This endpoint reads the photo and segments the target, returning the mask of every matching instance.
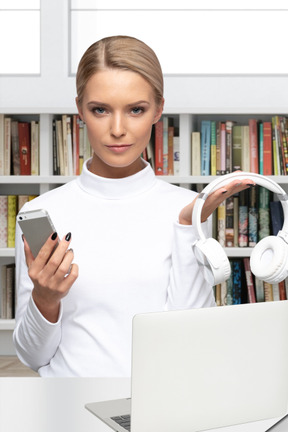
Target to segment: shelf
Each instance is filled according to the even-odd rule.
[[[5,330],[14,330],[15,326],[15,319],[0,319],[0,331]]]
[[[15,248],[0,248],[0,257],[14,257],[15,255]]]
[[[234,257],[247,257],[251,256],[251,253],[253,249],[252,247],[225,247],[224,249],[227,256],[231,258]]]
[[[0,184],[63,184],[75,179],[76,179],[76,176],[61,176],[57,175],[45,176],[12,176],[0,176]],[[181,183],[194,184],[205,184],[209,183],[217,178],[222,176],[190,176],[192,175],[184,176],[164,176],[161,175],[156,177],[170,183],[181,184]],[[286,176],[265,176],[279,184],[288,184],[288,175]]]

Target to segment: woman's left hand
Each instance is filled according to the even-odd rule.
[[[252,188],[256,184],[250,179],[236,179],[227,184],[211,193],[206,199],[202,209],[201,218],[201,222],[204,222],[224,200],[233,195],[252,186]],[[192,225],[192,214],[195,202],[197,197],[188,205],[182,209],[179,215],[179,223],[186,225]]]

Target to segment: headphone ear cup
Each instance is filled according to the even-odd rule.
[[[193,248],[194,249],[194,253],[199,265],[203,271],[205,278],[210,285],[216,285],[228,279],[230,275],[231,271],[230,263],[226,254],[224,250],[220,244],[216,240],[212,238],[197,241]]]
[[[250,265],[252,273],[261,280],[274,284],[281,282],[288,276],[288,246],[282,238],[278,236],[269,236],[258,242],[252,251],[250,259]]]

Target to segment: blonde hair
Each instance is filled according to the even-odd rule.
[[[82,57],[78,66],[76,78],[76,82],[78,101],[80,105],[82,104],[83,96],[87,82],[95,73],[106,68],[112,68],[127,70],[135,72],[141,75],[151,86],[154,92],[155,101],[158,106],[162,103],[163,95],[163,76],[161,66],[157,57],[153,50],[143,42],[135,38],[127,36],[112,36],[100,40],[91,45],[86,51]]]

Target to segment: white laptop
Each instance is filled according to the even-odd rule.
[[[133,322],[131,399],[89,403],[85,407],[117,432],[124,432],[192,432],[274,418],[275,422],[287,413],[288,399],[288,301],[271,302],[167,312],[140,314],[135,316]],[[131,414],[131,427],[128,421]]]

